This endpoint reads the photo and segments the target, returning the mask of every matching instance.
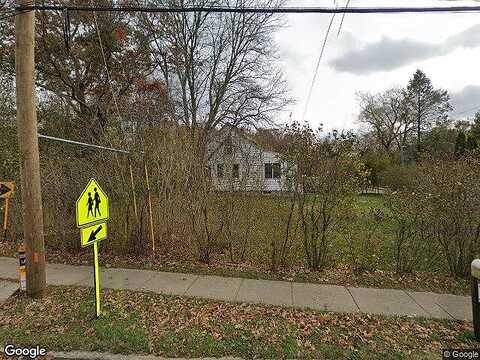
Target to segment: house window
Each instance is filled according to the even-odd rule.
[[[223,164],[219,163],[218,165],[217,163],[217,177],[219,178],[223,178],[224,174]]]
[[[265,163],[265,178],[267,179],[271,179],[273,177],[272,164],[270,163]]]
[[[233,178],[239,178],[239,164],[233,164],[232,173]]]
[[[281,178],[281,170],[280,163],[265,163],[265,178],[268,179],[277,179]]]

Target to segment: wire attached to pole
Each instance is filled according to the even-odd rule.
[[[65,46],[68,53],[70,50],[71,38],[70,23],[70,19],[69,10],[70,9],[66,8],[63,10],[64,22],[63,32],[65,44]]]
[[[339,37],[340,33],[342,29],[346,14],[345,11],[342,15],[341,21],[338,29],[337,37]],[[346,9],[349,7],[351,0],[348,0],[345,6],[345,10]]]
[[[114,152],[126,154],[130,154],[131,152],[126,150],[116,149],[114,148],[97,145],[80,142],[72,140],[64,139],[56,137],[44,135],[42,134],[37,134],[39,138],[60,142],[72,145],[76,145],[89,148],[99,149]]]

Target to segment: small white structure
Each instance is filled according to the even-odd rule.
[[[281,162],[280,155],[276,152],[265,150],[253,140],[248,138],[237,130],[230,127],[219,132],[213,141],[209,142],[209,170],[214,187],[219,191],[251,191],[274,192],[287,190],[284,172],[284,166]]]

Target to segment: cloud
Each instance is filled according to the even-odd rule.
[[[467,29],[449,38],[445,42],[445,47],[452,51],[458,48],[477,48],[480,44],[480,23]]]
[[[452,117],[467,117],[472,116],[478,111],[480,111],[480,86],[476,85],[469,85],[464,88],[460,91],[451,95],[451,102],[454,107],[454,111],[452,113]]]
[[[364,75],[376,72],[392,70],[414,62],[428,59],[448,54],[458,48],[474,48],[480,46],[480,24],[471,27],[447,39],[442,43],[430,43],[407,39],[392,39],[388,37],[384,37],[379,41],[367,44],[359,48],[355,48],[346,52],[345,54],[331,61],[330,64],[337,72],[345,72],[360,75]]]

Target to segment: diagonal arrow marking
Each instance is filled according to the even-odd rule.
[[[96,235],[102,230],[103,226],[101,224],[96,230],[92,231],[89,237],[88,242],[94,241],[96,239]]]

